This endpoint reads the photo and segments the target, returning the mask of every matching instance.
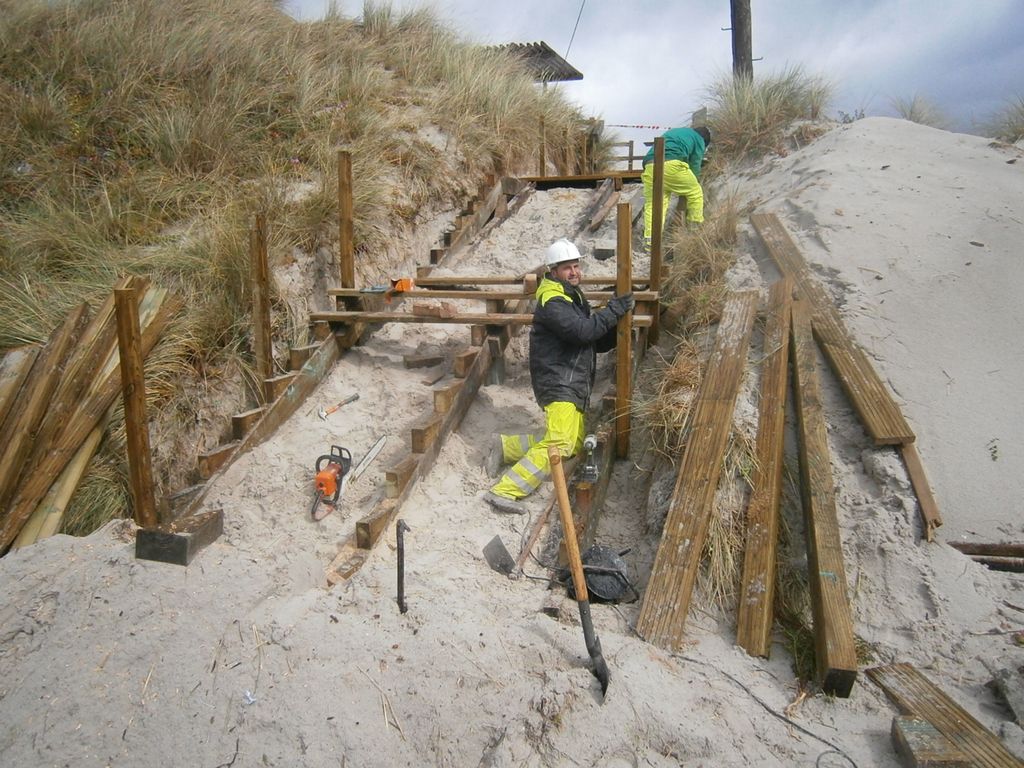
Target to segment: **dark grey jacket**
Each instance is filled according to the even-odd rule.
[[[594,312],[580,290],[567,283],[554,279],[549,274],[539,284],[536,293],[536,305],[530,339],[530,364],[531,380],[536,400],[542,408],[553,402],[572,402],[582,411],[586,410],[593,387],[596,371],[596,353],[607,351],[615,347],[617,316],[607,307]]]

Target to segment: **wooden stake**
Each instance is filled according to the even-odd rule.
[[[270,378],[273,374],[273,354],[272,350],[269,287],[269,272],[267,248],[267,231],[265,214],[257,214],[251,231],[250,244],[251,274],[253,298],[253,316],[254,350],[258,375],[261,381]],[[264,393],[260,391],[261,402],[265,401]]]
[[[631,311],[618,320],[616,350],[616,412],[615,417],[616,439],[616,456],[621,459],[628,457],[630,426],[630,401],[632,390],[632,330],[633,312]],[[620,295],[630,292],[632,284],[631,277],[631,231],[630,208],[628,203],[619,203],[617,207],[617,274],[616,293]]]
[[[353,235],[354,231],[352,167],[351,153],[339,150],[338,155],[339,234],[340,283],[342,288],[355,288]]]
[[[130,481],[134,505],[134,518],[141,527],[152,527],[158,524],[154,493],[148,428],[146,412],[142,346],[138,312],[138,298],[135,289],[115,289],[120,366],[124,406]]]
[[[650,250],[650,268],[649,283],[651,291],[660,291],[663,268],[663,257],[662,244],[665,214],[664,205],[664,137],[656,137],[654,144],[654,165],[651,207],[652,213],[652,224]],[[654,320],[649,343],[654,344],[658,341],[657,319]]]

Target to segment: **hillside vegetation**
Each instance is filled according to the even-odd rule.
[[[540,89],[516,59],[464,43],[426,11],[397,14],[387,5],[366,5],[358,21],[334,13],[319,21],[298,23],[270,0],[82,0],[75,2],[0,0],[0,351],[44,340],[68,310],[84,299],[97,306],[121,273],[141,274],[181,296],[186,306],[146,366],[153,432],[176,435],[177,447],[155,460],[162,491],[184,483],[204,440],[217,440],[218,425],[204,424],[210,392],[220,387],[243,404],[254,385],[249,331],[248,234],[255,212],[269,217],[271,268],[284,269],[298,253],[315,254],[320,275],[329,274],[337,245],[336,155],[340,148],[352,153],[355,196],[354,242],[360,269],[372,274],[374,263],[423,212],[458,208],[487,173],[535,171],[540,120],[547,126],[548,157],[565,157],[584,120],[557,88]],[[120,413],[73,505],[68,532],[86,531],[127,504],[122,419]],[[306,343],[306,313],[277,295],[273,314],[277,341]]]

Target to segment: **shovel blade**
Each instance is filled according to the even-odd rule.
[[[493,539],[484,547],[483,552],[485,558],[489,566],[498,573],[508,576],[515,570],[515,561],[510,554],[499,536],[495,535]]]

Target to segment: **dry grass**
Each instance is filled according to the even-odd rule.
[[[951,123],[949,119],[940,108],[928,99],[918,94],[914,94],[910,99],[899,97],[894,99],[892,103],[894,109],[901,118],[915,123],[941,129],[948,129]]]
[[[781,149],[786,130],[796,121],[801,119],[816,120],[821,118],[832,97],[833,86],[823,78],[806,74],[800,66],[793,66],[780,72],[750,79],[733,77],[731,73],[719,76],[706,93],[709,109],[708,119],[713,137],[714,166],[719,168],[729,161],[758,156]]]
[[[356,252],[367,267],[426,206],[460,206],[486,173],[535,169],[540,119],[546,125],[549,155],[572,163],[583,118],[557,88],[541,91],[516,63],[460,41],[427,10],[397,14],[389,4],[365,4],[361,24],[332,10],[323,20],[300,24],[281,11],[275,0],[191,0],[187,4],[147,0],[0,0],[0,337],[0,350],[45,338],[68,309],[85,298],[98,305],[120,273],[145,274],[183,299],[187,309],[172,325],[145,369],[159,408],[177,412],[185,423],[197,407],[173,382],[204,379],[236,370],[237,386],[253,386],[248,277],[248,232],[257,211],[269,217],[271,267],[287,263],[295,247],[328,260],[337,249],[336,159],[339,148],[352,153]],[[91,501],[74,503],[91,511],[80,519],[124,514],[123,456],[114,440],[103,449],[107,468],[86,483]],[[306,342],[303,306],[273,295],[274,334],[279,345]]]
[[[1015,143],[1024,139],[1024,96],[1017,96],[1012,99],[987,122],[983,127],[986,135],[1011,143]]]

